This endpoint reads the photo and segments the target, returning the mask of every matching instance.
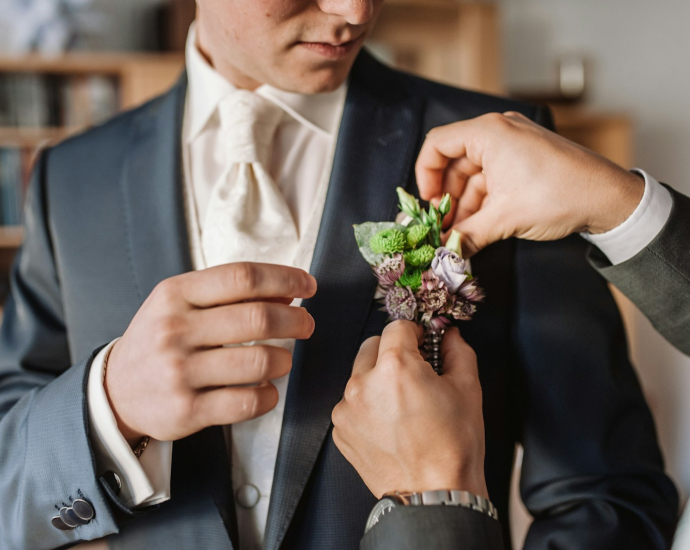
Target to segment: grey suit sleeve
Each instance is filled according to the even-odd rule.
[[[433,548],[435,550],[504,550],[501,526],[499,522],[479,512],[464,508],[447,506],[397,507],[393,512],[381,519],[363,538],[360,546],[361,550],[425,550]]]
[[[673,196],[674,204],[670,217],[662,231],[650,245],[630,260],[614,267],[599,250],[593,247],[589,251],[589,261],[605,278],[623,292],[651,321],[655,328],[675,346],[690,356],[690,198],[683,195],[669,188]]]
[[[24,549],[39,550],[59,547],[81,540],[90,540],[118,532],[110,500],[98,479],[88,438],[85,386],[92,357],[85,358],[73,365],[70,356],[60,292],[59,273],[50,239],[45,191],[46,154],[38,163],[30,190],[25,217],[26,238],[11,273],[11,295],[6,305],[0,338],[0,549]],[[95,515],[92,521],[71,531],[59,531],[51,523],[59,508],[78,498],[84,498],[94,507]]]

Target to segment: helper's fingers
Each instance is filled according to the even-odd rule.
[[[447,169],[452,160],[467,158],[467,143],[472,139],[476,121],[463,121],[434,129],[428,134],[419,154],[415,168],[420,195],[423,199],[428,200],[443,194],[444,176]],[[474,161],[468,158],[457,164],[456,169],[470,175],[481,169]]]
[[[380,337],[371,337],[364,342],[361,347],[355,360],[353,367],[352,375],[363,374],[373,369],[378,358],[379,351]]]
[[[462,195],[458,201],[457,220],[461,221],[465,219],[479,211],[485,198],[488,194],[486,178],[484,174],[480,172],[474,175],[469,179]]]
[[[408,321],[398,321],[388,324],[383,331],[379,347],[379,357],[391,353],[400,354],[401,352],[405,353],[416,354],[421,358],[419,347],[424,343],[424,332],[422,328],[415,323]]]
[[[197,389],[259,383],[279,378],[289,373],[292,365],[292,356],[290,352],[283,348],[265,345],[247,347],[215,348],[199,352],[191,355],[186,372],[187,381],[191,387]]]
[[[265,298],[308,298],[314,295],[317,287],[315,279],[309,274],[302,270],[286,266],[245,262],[222,265],[201,271],[191,272],[169,280],[178,285],[179,291],[184,299],[193,307],[206,308]]]
[[[304,308],[289,306],[282,304],[262,302],[249,302],[189,312],[191,321],[188,325],[186,334],[179,335],[193,348],[222,346],[222,345],[273,339],[283,339],[287,338],[308,339],[312,334],[315,326],[313,318]]]
[[[482,208],[474,214],[463,220],[453,228],[462,234],[462,245],[463,255],[469,258],[490,244],[500,240],[509,236],[504,234],[501,229],[502,226],[500,218],[495,215],[494,208],[490,205],[484,204]]]
[[[221,388],[199,393],[195,398],[194,409],[196,423],[204,427],[211,426],[232,424],[256,418],[265,414],[274,408],[278,402],[278,391],[272,383],[267,382],[258,386]]]
[[[456,327],[451,327],[446,332],[442,341],[441,352],[443,360],[444,371],[442,376],[448,378],[457,386],[462,383],[464,385],[468,383],[478,382],[478,373],[477,360],[475,352],[465,341]]]

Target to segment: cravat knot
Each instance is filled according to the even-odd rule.
[[[227,147],[228,161],[232,163],[259,163],[269,167],[274,136],[284,112],[276,105],[256,93],[244,90],[235,90],[219,104],[219,113]]]

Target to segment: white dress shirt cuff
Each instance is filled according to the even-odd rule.
[[[103,383],[107,358],[117,340],[115,340],[97,354],[92,364],[87,385],[87,399],[89,412],[90,440],[93,448],[99,477],[110,471],[114,472],[119,478],[122,484],[119,496],[127,506],[134,508],[154,505],[169,500],[172,456],[172,442],[151,440],[139,460],[117,427],[117,423],[108,401]]]
[[[673,199],[671,193],[655,179],[642,170],[637,169],[633,170],[645,178],[645,189],[643,197],[637,208],[629,218],[621,225],[606,233],[595,235],[587,233],[581,233],[582,237],[598,247],[607,257],[613,265],[618,265],[631,259],[648,246],[661,231],[669,219],[673,205]]]

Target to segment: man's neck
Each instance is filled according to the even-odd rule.
[[[216,63],[213,58],[210,52],[210,48],[205,45],[202,32],[197,29],[196,46],[199,52],[212,67],[222,76],[237,88],[253,91],[260,87],[262,83],[255,81],[231,65]]]

